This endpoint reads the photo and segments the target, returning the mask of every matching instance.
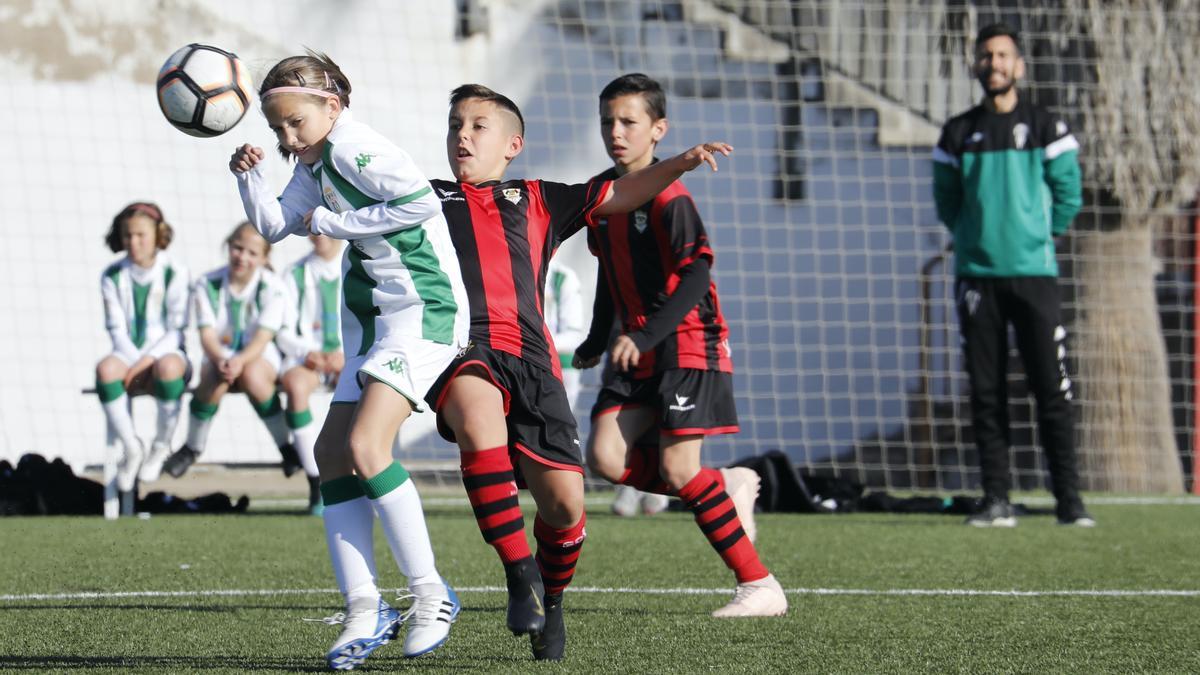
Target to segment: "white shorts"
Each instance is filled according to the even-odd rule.
[[[173,349],[158,357],[160,359],[165,356],[174,355],[182,359],[189,371],[191,367],[191,362],[185,352],[180,349]],[[109,355],[119,360],[128,367],[132,366],[134,362],[130,362],[125,356],[116,352],[110,352]],[[142,357],[140,353],[135,362]]]
[[[397,336],[386,343],[382,342],[377,343],[363,356],[347,356],[345,365],[332,398],[332,403],[357,403],[369,378],[383,382],[409,400],[415,413],[425,411],[424,396],[463,346],[458,344],[447,345],[413,336]]]
[[[282,373],[281,368],[283,358],[281,353],[277,347],[271,342],[264,349],[260,358],[264,359],[275,371],[277,376]],[[203,359],[206,365],[211,363],[206,354]]]

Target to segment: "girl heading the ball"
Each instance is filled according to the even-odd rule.
[[[264,113],[285,159],[297,161],[291,178],[280,196],[268,185],[260,166],[266,156],[262,149],[246,144],[237,149],[230,160],[248,218],[268,240],[314,233],[348,241],[342,264],[343,284],[341,322],[345,364],[316,447],[328,548],[338,583],[348,605],[343,631],[325,657],[333,668],[350,668],[394,636],[405,617],[409,626],[403,645],[406,657],[433,651],[447,639],[450,625],[458,611],[457,597],[437,572],[419,497],[407,471],[391,457],[392,443],[404,419],[423,408],[423,398],[432,383],[467,341],[467,303],[455,250],[434,189],[406,152],[353,117],[349,109],[351,84],[329,56],[311,51],[276,63],[264,79],[259,92]],[[414,598],[411,610],[403,615],[383,602],[376,587],[372,532],[376,515]]]

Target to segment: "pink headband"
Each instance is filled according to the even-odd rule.
[[[338,94],[320,89],[298,86],[284,86],[270,89],[261,94],[260,98],[265,98],[271,95],[286,93],[292,93],[316,95],[327,98],[340,98]]]

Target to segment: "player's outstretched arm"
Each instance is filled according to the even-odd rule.
[[[685,173],[694,169],[703,164],[708,164],[714,172],[718,170],[716,154],[728,156],[733,150],[732,146],[723,142],[710,142],[698,145],[669,159],[655,163],[638,171],[627,174],[614,182],[608,195],[594,213],[598,215],[609,215],[630,212],[649,201]]]
[[[235,149],[228,166],[238,181],[239,191],[247,218],[264,238],[271,242],[277,242],[290,234],[307,235],[307,228],[303,216],[321,202],[319,188],[307,169],[296,170],[281,196],[277,197],[268,185],[260,167],[265,158],[265,152],[260,148],[246,143]]]

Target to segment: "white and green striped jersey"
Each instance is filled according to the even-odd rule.
[[[334,352],[342,350],[340,322],[341,296],[341,259],[326,261],[315,253],[311,253],[292,265],[282,276],[288,295],[288,312],[284,327],[276,337],[276,343],[285,355],[302,360],[311,352]]]
[[[260,267],[242,289],[234,291],[230,284],[228,267],[223,267],[203,275],[193,286],[192,302],[196,326],[200,329],[211,327],[216,331],[220,342],[229,355],[239,352],[251,341],[258,329],[265,329],[277,334],[282,329],[287,309],[287,293],[282,281],[268,270]]]
[[[104,272],[101,279],[101,291],[105,315],[106,328],[112,340],[114,353],[132,365],[144,354],[156,359],[168,353],[182,350],[184,329],[187,323],[188,271],[160,252],[151,268],[140,268],[127,257],[110,265]]]
[[[577,274],[571,269],[560,262],[558,258],[552,258],[547,269],[546,282],[546,289],[543,308],[545,320],[560,358],[562,367],[570,368],[575,349],[585,340],[588,331],[583,319],[584,312],[581,285]]]
[[[248,218],[267,239],[275,242],[289,234],[307,235],[303,216],[312,210],[312,231],[349,242],[343,260],[342,338],[346,355],[365,355],[377,341],[392,337],[416,337],[442,344],[458,344],[464,340],[467,328],[467,303],[457,257],[440,204],[430,184],[407,153],[365,125],[354,121],[349,110],[342,111],[326,139],[321,159],[312,165],[298,164],[282,195],[276,199],[259,167],[238,175],[239,189]]]

